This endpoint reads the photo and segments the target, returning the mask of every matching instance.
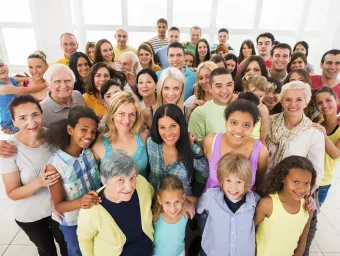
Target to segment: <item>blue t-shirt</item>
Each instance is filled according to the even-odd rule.
[[[161,212],[159,220],[153,223],[155,232],[154,240],[154,256],[177,256],[181,255],[184,251],[185,247],[184,241],[185,237],[185,232],[187,221],[183,216],[177,223],[171,224],[165,222],[163,218]]]
[[[100,203],[111,216],[126,237],[126,242],[123,247],[122,254],[120,255],[133,256],[140,256],[151,255],[152,251],[152,246],[153,244],[149,237],[143,232],[142,227],[140,209],[139,199],[136,189],[134,192],[130,200],[126,202],[115,203],[107,199],[104,194],[104,189],[99,192],[99,195],[103,202]]]
[[[167,52],[168,46],[163,46],[163,47],[157,50],[156,53],[156,54],[158,57],[159,58],[162,69],[164,69],[168,67],[169,67],[169,63],[167,57]]]
[[[11,131],[12,133],[18,130],[16,128],[13,124],[12,121],[10,114],[9,107],[8,107],[10,103],[15,96],[15,94],[9,94],[5,95],[0,95],[0,125],[1,129],[7,129]],[[17,82],[12,78],[9,78],[13,86],[18,86]],[[7,85],[6,83],[2,82],[0,82],[0,86],[3,85]]]
[[[184,101],[188,99],[192,94],[193,96],[193,91],[194,85],[196,82],[196,73],[191,70],[185,65],[184,66],[185,70],[184,74],[185,78],[185,88],[184,97]],[[159,79],[162,73],[164,69],[157,72],[156,73],[158,77]]]

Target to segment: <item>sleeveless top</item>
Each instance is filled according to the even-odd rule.
[[[145,177],[147,180],[148,176],[147,171],[146,169],[148,164],[148,158],[146,148],[140,136],[141,135],[135,135],[135,136],[137,143],[137,147],[135,152],[131,157],[135,162],[138,169],[138,173]],[[102,136],[102,140],[104,145],[105,153],[104,157],[99,160],[103,161],[104,158],[112,154],[112,149],[111,144],[109,138]]]
[[[301,200],[299,213],[291,214],[286,211],[283,206],[277,193],[268,195],[272,198],[273,204],[272,214],[269,218],[265,217],[263,221],[258,225],[256,234],[257,254],[262,256],[283,255],[294,255],[294,250],[297,248],[300,237],[309,218],[309,213],[303,209],[304,199]]]
[[[210,188],[219,187],[219,183],[217,179],[217,169],[218,163],[222,156],[221,155],[221,144],[222,138],[225,133],[219,133],[215,135],[215,136],[212,148],[212,152],[209,161],[209,177],[204,191],[205,191]],[[254,147],[249,159],[251,165],[252,171],[252,181],[250,189],[252,188],[255,182],[256,178],[256,174],[258,162],[259,155],[261,151],[262,147],[262,143],[260,141],[256,140],[255,141]]]
[[[18,129],[13,125],[9,109],[8,107],[10,103],[15,96],[15,94],[8,94],[4,95],[0,95],[0,128],[2,129],[6,129],[10,130],[11,133],[14,133],[18,131]],[[18,86],[17,82],[12,78],[9,78],[9,79],[13,86]],[[3,85],[7,85],[6,83],[2,82],[0,82],[0,86]]]
[[[187,221],[184,216],[176,223],[172,224],[166,223],[162,217],[162,213],[160,213],[160,219],[153,223],[155,232],[154,239],[154,256],[179,256],[184,252],[185,248],[184,240],[185,238],[185,232]]]

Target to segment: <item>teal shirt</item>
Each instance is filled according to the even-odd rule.
[[[196,48],[190,45],[192,44],[189,43],[185,46],[185,50],[189,50],[195,55]]]
[[[185,232],[187,221],[183,216],[178,222],[174,224],[170,224],[164,221],[162,217],[162,213],[160,213],[160,219],[153,223],[155,232],[154,239],[154,256],[179,256],[184,252],[185,248],[184,240],[185,238]]]
[[[135,152],[131,157],[135,162],[138,169],[138,173],[140,174],[147,179],[148,177],[147,171],[148,159],[146,148],[140,136],[141,135],[135,135],[135,136],[137,143],[137,148]],[[101,158],[101,162],[107,156],[112,154],[112,148],[110,143],[109,138],[103,137],[102,135],[102,139],[104,146],[105,150],[105,154],[103,158]]]

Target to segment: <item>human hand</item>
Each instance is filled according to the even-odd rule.
[[[14,77],[27,77],[25,78],[30,77],[26,72],[25,73],[24,71],[24,75],[20,74],[15,74]]]
[[[97,192],[92,190],[93,191],[90,191],[81,198],[80,203],[80,208],[83,209],[88,209],[92,207],[93,205],[97,205],[102,201],[100,197],[99,197]]]
[[[197,141],[197,135],[196,137],[195,133],[191,132],[189,132],[189,137],[191,145],[192,144],[196,141]]]
[[[322,132],[325,137],[327,137],[327,133],[325,127],[324,127],[321,125],[317,123],[313,123],[312,126],[313,127],[319,131]]]
[[[0,157],[7,158],[12,156],[17,153],[17,148],[12,142],[4,140],[0,140]]]
[[[306,196],[305,199],[304,209],[308,211],[314,211],[318,208],[317,207],[316,203],[313,197],[309,195],[310,196]]]
[[[194,109],[198,106],[202,106],[206,103],[205,102],[204,100],[200,100],[196,99],[197,100],[194,100],[193,104],[192,109]]]
[[[52,211],[55,215],[59,221],[62,221],[63,217],[64,217],[62,213],[59,213],[55,208],[55,206],[52,200],[52,207],[51,205]]]
[[[44,166],[38,178],[37,178],[39,182],[40,187],[48,187],[53,185],[57,183],[60,177],[59,173],[55,171],[51,171],[47,172],[46,169],[47,169],[46,166]]]
[[[191,202],[187,200],[185,200],[185,201],[182,208],[183,214],[186,219],[193,219],[195,215],[195,208],[192,202]]]

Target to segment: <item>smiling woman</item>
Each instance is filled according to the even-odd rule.
[[[74,89],[79,91],[79,92],[83,94],[85,92],[86,82],[90,74],[90,69],[92,66],[91,62],[87,55],[81,52],[77,52],[71,55],[69,67],[73,72],[75,76],[76,80],[74,85]]]

